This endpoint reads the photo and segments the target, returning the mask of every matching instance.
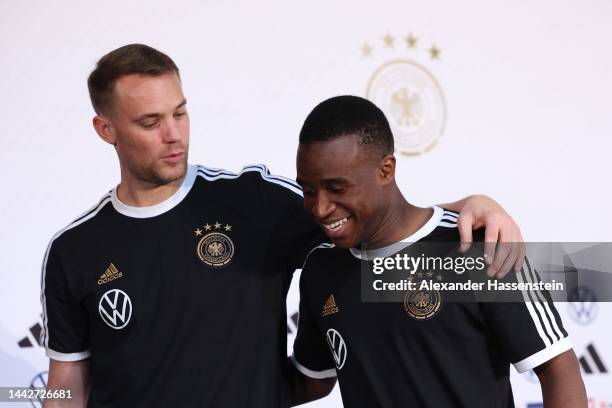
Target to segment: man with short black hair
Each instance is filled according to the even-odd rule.
[[[92,124],[100,137],[115,148],[121,168],[121,182],[88,211],[54,236],[45,254],[42,273],[43,332],[40,338],[50,359],[48,388],[71,389],[74,397],[69,406],[110,407],[287,407],[286,296],[294,270],[301,266],[308,250],[325,239],[303,210],[300,186],[285,178],[271,175],[263,165],[247,166],[239,173],[187,164],[190,122],[177,66],[167,55],[139,43],[119,48],[102,57],[87,81],[96,115]],[[520,234],[512,221],[497,204],[487,199],[477,198],[457,203],[468,208],[467,216],[491,225],[491,229]],[[326,395],[334,382],[308,391],[305,400]],[[47,401],[45,407],[62,406],[68,401]]]
[[[396,160],[393,154],[393,140],[388,123],[382,111],[369,101],[355,96],[340,96],[322,102],[309,114],[302,127],[297,158],[297,180],[303,191],[305,208],[334,244],[320,244],[311,251],[303,267],[300,284],[300,317],[293,358],[296,371],[310,378],[309,384],[338,376],[344,407],[505,407],[514,407],[509,377],[510,362],[520,372],[534,369],[541,381],[545,407],[586,407],[586,394],[571,343],[548,292],[530,291],[533,301],[504,303],[452,302],[443,303],[444,292],[422,289],[408,290],[403,302],[362,302],[362,268],[372,271],[372,260],[396,256],[400,247],[409,249],[415,242],[454,246],[460,242],[456,213],[440,207],[419,208],[406,201],[395,181]],[[527,264],[517,276],[518,280],[536,279]],[[294,383],[306,382],[300,376]],[[475,233],[482,241],[482,230]]]

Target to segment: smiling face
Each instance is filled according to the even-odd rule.
[[[124,76],[116,81],[112,112],[102,119],[102,134],[104,139],[115,146],[121,164],[122,179],[148,183],[155,185],[164,185],[182,179],[186,172],[189,137],[189,120],[186,108],[186,102],[178,76],[174,72],[155,76],[133,74]]]
[[[300,144],[297,157],[297,181],[303,187],[305,209],[322,228],[335,245],[342,248],[354,247],[363,242],[370,242],[373,238],[388,206],[391,180],[380,167],[381,158],[365,152],[358,146],[358,137],[354,135],[347,135],[324,141],[305,144]]]

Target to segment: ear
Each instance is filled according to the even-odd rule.
[[[381,185],[386,185],[390,184],[394,181],[395,177],[396,159],[393,154],[386,154],[380,161],[378,167],[378,174]]]
[[[116,137],[114,129],[112,125],[108,119],[100,115],[96,115],[92,120],[93,126],[100,138],[106,142],[114,146],[116,143]]]

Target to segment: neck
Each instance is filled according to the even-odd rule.
[[[181,178],[165,184],[158,184],[148,181],[127,176],[122,172],[121,182],[117,188],[117,196],[121,202],[129,206],[138,207],[146,207],[155,205],[164,201],[173,195],[180,187],[186,176],[186,174]]]
[[[394,199],[390,200],[390,205],[385,209],[378,227],[376,231],[372,236],[370,243],[392,243],[397,242],[413,234],[417,231],[430,219],[433,211],[429,208],[425,208],[417,207],[409,203],[398,190]]]

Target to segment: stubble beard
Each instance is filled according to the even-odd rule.
[[[179,163],[173,166],[154,165],[144,168],[138,169],[136,173],[139,180],[156,186],[161,186],[169,184],[185,177],[187,170],[187,155],[186,153],[184,159]]]

